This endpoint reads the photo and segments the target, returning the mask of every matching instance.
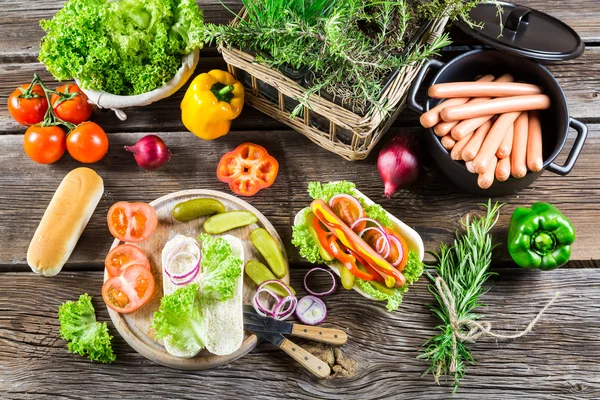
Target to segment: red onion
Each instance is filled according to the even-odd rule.
[[[378,170],[385,187],[384,195],[389,198],[399,189],[414,183],[419,174],[419,166],[418,149],[416,140],[412,134],[405,133],[391,139],[381,150],[378,157]]]
[[[155,135],[149,135],[142,138],[133,146],[125,146],[126,151],[133,153],[136,162],[141,168],[149,170],[155,170],[171,159],[171,153],[161,138]]]
[[[302,323],[309,325],[315,325],[321,323],[326,317],[327,313],[327,309],[325,304],[322,300],[317,297],[312,296],[308,295],[299,300],[296,310],[296,314]]]
[[[403,258],[404,254],[404,250],[400,241],[395,237],[391,235],[390,234],[390,239],[396,244],[398,251],[398,256],[397,260],[390,264],[393,265],[391,266],[397,267],[400,263]]]
[[[256,311],[259,315],[271,317],[280,320],[285,320],[295,311],[297,304],[297,298],[292,293],[288,286],[278,280],[268,280],[261,284],[254,295],[252,303]],[[260,301],[260,294],[265,292],[275,299],[275,305],[270,309],[262,304]],[[268,285],[273,283],[281,285],[289,295],[283,298],[279,296],[271,290],[266,287]],[[286,308],[282,309],[288,302],[289,304]]]
[[[312,269],[307,272],[304,278],[304,287],[307,293],[311,294],[311,295],[319,297],[326,296],[334,292],[336,288],[336,280],[334,274],[328,269],[320,267],[317,267]],[[330,289],[326,291],[322,292],[316,292],[312,290],[308,287],[307,280],[309,275],[316,271],[323,271],[331,276],[332,281],[332,285]]]

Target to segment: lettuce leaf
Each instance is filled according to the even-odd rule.
[[[236,283],[242,272],[241,268],[242,260],[234,255],[230,245],[225,239],[213,236],[203,233],[198,238],[202,243],[202,252],[201,269],[203,274],[202,283],[202,293],[205,297],[216,300],[223,301],[232,298],[235,293]]]
[[[181,65],[181,56],[203,46],[203,16],[194,0],[69,0],[51,20],[42,20],[40,24],[46,35],[41,41],[39,59],[58,80],[78,79],[84,89],[102,90],[119,95],[133,95],[148,92],[162,86],[176,74]]]
[[[306,220],[306,214],[311,210],[305,209],[302,214],[300,223],[292,227],[292,244],[297,247],[301,256],[311,263],[318,264],[326,264],[325,260],[320,255],[318,244],[310,232]]]
[[[195,283],[181,288],[169,295],[163,296],[161,299],[159,310],[154,314],[152,326],[155,331],[156,337],[160,339],[168,337],[171,345],[186,352],[192,352],[205,347],[207,326],[207,319],[202,307],[203,299],[199,292],[199,285]]]
[[[109,334],[106,322],[101,323],[97,322],[94,308],[91,302],[91,297],[87,293],[80,296],[78,302],[68,301],[60,306],[58,313],[58,319],[60,323],[60,336],[68,342],[68,348],[70,352],[83,356],[87,356],[90,360],[105,363],[112,363],[116,358],[111,345],[112,338]]]

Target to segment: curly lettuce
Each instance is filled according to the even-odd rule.
[[[169,295],[163,296],[161,299],[159,310],[154,313],[152,326],[158,339],[168,338],[170,345],[185,353],[194,353],[205,347],[207,327],[207,320],[203,305],[203,299],[199,292],[199,285],[195,283],[181,288]]]
[[[194,0],[69,0],[51,20],[41,20],[40,24],[46,35],[41,41],[39,59],[58,80],[78,79],[82,88],[98,90],[120,95],[134,95],[148,92],[162,86],[174,77],[180,67],[182,56],[203,45],[203,17]]]
[[[78,302],[68,301],[60,306],[58,313],[58,319],[60,323],[60,336],[68,342],[68,348],[70,352],[83,356],[87,356],[90,360],[105,363],[112,363],[116,358],[112,348],[111,342],[112,336],[109,335],[106,321],[102,323],[97,322],[94,308],[91,302],[91,297],[87,293],[80,296]]]
[[[234,255],[231,246],[225,239],[205,234],[201,234],[198,239],[202,242],[202,252],[201,269],[203,274],[202,283],[202,292],[205,297],[216,300],[223,301],[232,298],[235,293],[235,289],[238,279],[242,272],[241,266],[243,262],[240,258]]]

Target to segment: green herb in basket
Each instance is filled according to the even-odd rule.
[[[414,37],[428,19],[447,16],[451,18],[468,17],[468,12],[478,1],[464,3],[453,0],[424,2],[404,0],[242,0],[247,12],[244,19],[233,25],[222,25],[206,24],[205,29],[207,39],[223,43],[227,46],[259,52],[258,59],[274,66],[307,67],[311,72],[311,81],[306,85],[307,89],[294,114],[300,113],[303,105],[310,106],[310,94],[325,91],[333,97],[341,98],[344,104],[351,104],[350,108],[359,112],[364,111],[372,104],[371,110],[389,111],[391,107],[381,95],[386,81],[393,71],[437,54],[441,48],[450,43],[449,36],[445,34],[426,43],[413,44]]]
[[[41,20],[40,25],[47,32],[41,43],[39,58],[57,80],[79,79],[81,88],[99,90],[119,95],[135,95],[151,91],[171,80],[181,66],[182,56],[202,46],[204,39],[202,33],[203,17],[194,0],[123,0],[119,1],[97,0],[69,0],[51,20]]]

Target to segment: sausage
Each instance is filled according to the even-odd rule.
[[[454,160],[461,160],[462,158],[462,152],[464,148],[468,143],[471,139],[474,133],[470,133],[472,134],[468,135],[464,138],[457,142],[456,143],[452,149],[451,154],[451,158]]]
[[[490,160],[489,165],[488,164],[483,172],[484,173],[480,173],[477,181],[479,186],[483,189],[488,189],[493,184],[494,180],[497,163],[498,159],[493,155]]]
[[[495,175],[497,180],[503,182],[507,180],[510,176],[511,170],[510,161],[510,157],[506,157],[508,158],[499,159],[496,166]]]
[[[512,125],[516,119],[520,114],[520,112],[513,112],[500,115],[493,125],[483,143],[478,154],[473,161],[473,166],[476,172],[480,174],[484,173],[488,168],[492,159],[496,158],[495,154],[510,125]]]
[[[493,115],[488,115],[480,117],[461,121],[456,125],[452,128],[451,133],[455,140],[459,140],[463,137],[472,132],[476,131],[479,127],[492,118]],[[509,74],[505,74],[493,81],[496,82],[510,82],[514,81],[514,77]],[[474,103],[481,102],[485,100],[490,100],[492,97],[482,97],[478,98],[472,99],[468,103]]]
[[[442,109],[449,106],[463,104],[469,101],[471,99],[468,97],[461,98],[457,98],[449,99],[439,104],[428,111],[421,115],[420,120],[421,125],[425,128],[429,128],[432,127],[440,122],[441,118],[439,114]],[[494,81],[494,75],[487,75],[478,79],[477,82],[489,82]]]
[[[462,159],[466,161],[472,161],[477,155],[483,142],[492,126],[493,126],[494,120],[489,120],[476,130],[473,136],[468,144],[463,148],[462,155]]]
[[[529,121],[528,112],[524,112],[516,119],[514,126],[513,146],[511,154],[511,175],[516,178],[521,178],[525,176],[527,172],[527,163],[526,165],[527,153],[528,130]]]
[[[512,149],[512,145],[514,133],[514,123],[510,124],[504,137],[496,153],[496,154],[499,159],[503,159],[509,157],[511,153]]]
[[[440,114],[444,121],[454,121],[480,117],[492,114],[498,114],[546,109],[550,106],[550,99],[547,95],[534,95],[507,97],[493,99],[473,104],[466,104],[448,107],[442,110]]]
[[[475,173],[475,170],[473,168],[472,161],[467,161],[469,162],[465,162],[465,166],[468,171],[472,173]]]
[[[332,233],[347,247],[353,246],[361,250],[372,262],[378,266],[377,271],[384,270],[390,271],[386,274],[396,279],[396,287],[405,286],[406,280],[403,274],[395,268],[390,265],[387,261],[365,242],[365,241],[334,213],[324,201],[320,199],[316,199],[311,203],[310,208],[320,220],[319,215],[322,212],[325,218],[329,223],[333,223],[341,228],[342,233],[338,233],[337,229],[333,229]],[[327,226],[328,224],[321,220]]]
[[[434,126],[434,133],[436,133],[436,135],[441,137],[446,135],[450,133],[453,127],[457,125],[460,121],[456,121],[448,122],[443,121]]]
[[[449,83],[435,84],[428,89],[428,95],[433,98],[451,98],[474,97],[503,97],[541,94],[542,90],[539,86],[526,83],[502,82],[451,82]]]
[[[444,148],[449,151],[452,150],[456,143],[456,142],[449,134],[444,136],[441,139],[441,143]]]
[[[541,170],[543,166],[542,129],[538,111],[534,111],[529,114],[527,150],[527,166],[531,171],[536,172]]]

